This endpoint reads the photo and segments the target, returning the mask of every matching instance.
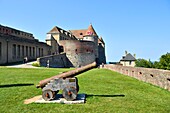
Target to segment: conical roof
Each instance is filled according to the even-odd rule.
[[[94,29],[92,25],[91,23],[86,32],[86,35],[92,35],[97,36],[97,34]]]

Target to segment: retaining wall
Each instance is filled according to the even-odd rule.
[[[154,85],[155,85],[168,90],[170,91],[170,71],[166,70],[156,69],[147,68],[131,67],[124,66],[118,65],[108,64],[100,67],[108,69],[110,70],[118,72],[122,74],[130,76],[142,81],[153,84]]]
[[[66,67],[70,67],[68,66],[69,64],[68,65],[69,62],[67,58],[65,53],[62,54],[54,55],[44,56],[46,57],[41,57],[37,59],[37,62],[39,62],[41,66],[46,67],[53,67],[57,68]]]

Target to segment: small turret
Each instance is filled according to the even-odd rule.
[[[98,36],[93,27],[92,24],[90,24],[87,30],[85,36],[84,34],[83,40],[90,41],[94,42],[95,44],[95,49],[96,47],[95,51],[95,55],[97,59],[98,57]]]
[[[84,36],[83,40],[91,41],[95,41],[94,37],[95,38],[98,37],[92,25],[91,23],[87,30],[85,35]]]

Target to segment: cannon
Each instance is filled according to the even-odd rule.
[[[37,88],[42,88],[42,98],[47,101],[52,100],[54,99],[56,95],[59,91],[60,90],[62,90],[62,94],[65,99],[69,101],[75,100],[77,96],[79,89],[78,81],[77,77],[74,77],[77,75],[83,72],[93,68],[96,66],[96,62],[94,62],[92,63],[87,65],[70,71],[63,73],[60,74],[46,79],[45,80],[41,80],[37,86]]]

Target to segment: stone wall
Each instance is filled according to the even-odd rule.
[[[106,60],[105,51],[105,47],[101,45],[98,45],[98,57],[99,55],[98,60],[98,64],[102,64],[102,63],[106,64]]]
[[[37,62],[39,62],[41,66],[46,67],[60,68],[63,67],[61,68],[66,67],[68,67],[70,64],[68,59],[67,58],[65,53],[61,54],[55,55],[44,56],[46,57],[41,57],[37,59]]]
[[[70,63],[69,62],[70,67],[79,67],[84,66],[88,64],[92,63],[96,60],[95,51],[95,46],[94,42],[88,41],[71,40],[62,40],[64,41],[60,41],[60,43],[63,47],[67,57],[69,59]]]
[[[110,69],[110,70],[118,72],[122,74],[130,76],[142,81],[153,84],[154,85],[155,85],[168,90],[170,91],[170,71],[166,70],[156,69],[147,68],[131,67],[123,66],[119,65],[107,64],[106,66],[105,64],[103,68]]]
[[[47,43],[41,42],[40,42],[37,40],[36,39],[32,40],[20,37],[13,36],[9,35],[1,34],[0,32],[0,65],[2,65],[17,62],[22,62],[26,56],[28,60],[35,60],[36,58],[49,55],[51,50],[51,47],[46,44]]]
[[[95,55],[90,53],[81,53],[77,54],[66,54],[67,57],[71,63],[72,66],[70,67],[74,66],[72,67],[79,67],[87,65],[94,62],[95,60]]]

